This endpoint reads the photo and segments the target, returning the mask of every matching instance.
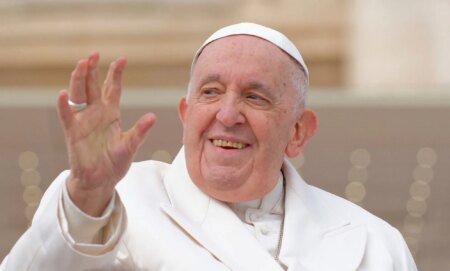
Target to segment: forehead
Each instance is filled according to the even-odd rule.
[[[197,61],[198,63],[206,58],[217,58],[221,56],[237,55],[241,55],[245,57],[258,57],[261,59],[269,59],[273,60],[278,59],[286,61],[291,59],[289,55],[272,43],[259,37],[247,35],[234,35],[218,39],[205,46],[199,55]]]
[[[254,36],[244,35],[236,35],[222,38],[212,42],[206,46],[200,54],[193,69],[192,76],[194,80],[212,73],[225,73],[236,76],[263,76],[267,79],[276,79],[294,73],[293,69],[297,69],[295,62],[289,55],[272,43],[263,39]]]

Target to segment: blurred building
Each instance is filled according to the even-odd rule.
[[[321,0],[100,0],[2,0],[0,4],[0,121],[2,128],[0,135],[0,245],[0,260],[7,253],[13,244],[28,226],[43,192],[55,176],[67,166],[64,141],[54,107],[57,91],[67,87],[70,74],[77,60],[95,50],[100,51],[102,71],[106,71],[109,62],[121,55],[128,56],[123,105],[123,125],[129,127],[141,113],[151,110],[158,114],[158,124],[136,158],[170,161],[181,145],[181,131],[176,112],[177,101],[186,89],[192,56],[207,36],[224,25],[244,21],[251,21],[270,26],[283,32],[299,47],[310,69],[311,79],[310,106],[318,112],[320,123],[318,134],[307,147],[303,155],[293,161],[309,182],[353,201],[386,220],[401,230],[414,254],[420,270],[450,270],[450,213],[444,208],[450,204],[450,155],[450,2],[445,0],[420,1],[416,0]],[[166,136],[169,128],[173,137]]]

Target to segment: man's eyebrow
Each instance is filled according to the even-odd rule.
[[[207,83],[211,82],[215,82],[220,81],[220,75],[218,74],[210,74],[204,77],[200,80],[200,86],[202,86]]]
[[[251,81],[245,84],[245,89],[251,89],[260,90],[265,92],[269,92],[270,90],[270,88],[264,84],[260,82],[256,81]]]
[[[267,85],[262,82],[254,80],[253,80],[243,84],[242,87],[247,90],[256,90],[261,92],[265,94],[269,97],[274,98],[275,96],[272,89]],[[220,82],[220,74],[219,74],[213,73],[215,74],[209,74],[204,77],[200,79],[200,83],[199,85],[200,87],[208,83],[213,82]]]
[[[244,85],[244,88],[250,90],[256,90],[261,92],[265,94],[270,97],[274,98],[275,96],[272,89],[267,85],[261,82],[257,81],[250,81]]]

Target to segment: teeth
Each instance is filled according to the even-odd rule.
[[[229,141],[217,139],[213,140],[213,142],[214,146],[223,147],[227,147],[232,148],[241,149],[247,146],[247,144],[243,144],[243,143]]]

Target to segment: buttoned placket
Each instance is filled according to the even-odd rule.
[[[283,213],[282,199],[283,195],[283,178],[280,172],[280,177],[276,186],[271,192],[261,199],[236,204],[232,205],[232,208],[244,223],[249,230],[261,244],[271,255],[275,257],[277,250]]]

